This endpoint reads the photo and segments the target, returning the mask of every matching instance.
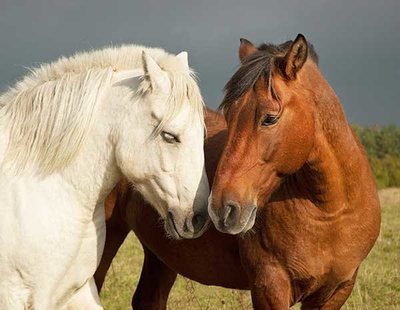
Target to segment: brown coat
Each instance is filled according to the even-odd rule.
[[[211,208],[213,222],[221,233],[212,227],[199,239],[178,241],[167,239],[158,222],[157,213],[122,184],[107,203],[108,216],[106,250],[96,277],[97,282],[100,287],[110,263],[129,230],[133,229],[144,246],[145,260],[140,281],[133,300],[134,308],[163,309],[177,273],[204,284],[251,290],[253,303],[255,309],[284,309],[300,301],[305,309],[339,309],[351,293],[359,266],[371,249],[379,233],[380,221],[380,209],[376,188],[365,153],[347,122],[338,99],[318,69],[315,57],[307,57],[307,44],[303,36],[294,41],[277,46],[255,48],[247,40],[242,41],[240,52],[243,64],[240,70],[261,61],[270,61],[269,72],[257,75],[253,85],[240,93],[229,95],[231,84],[248,82],[235,75],[228,84],[226,97],[223,106],[228,125],[227,131],[223,117],[209,110],[206,120],[209,135],[205,150],[208,177],[213,182]],[[253,211],[256,207],[257,214],[253,227]],[[270,115],[279,115],[276,123]],[[229,234],[241,232],[239,236]],[[234,97],[234,103],[228,101]]]

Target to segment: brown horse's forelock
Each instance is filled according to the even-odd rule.
[[[258,47],[258,50],[245,59],[240,67],[226,84],[224,88],[225,95],[223,100],[218,109],[221,111],[228,111],[233,104],[244,95],[247,90],[253,87],[259,78],[263,75],[266,82],[270,81],[271,72],[272,71],[275,58],[284,56],[291,45],[292,41],[288,41],[279,45],[274,45],[269,43],[263,44]],[[308,54],[315,63],[318,64],[318,56],[316,53],[312,44],[308,43]]]

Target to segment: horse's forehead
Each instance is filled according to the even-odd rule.
[[[161,104],[155,105],[152,111],[152,115],[156,121],[161,122],[166,121],[164,126],[168,129],[183,133],[184,132],[192,132],[200,130],[203,133],[204,127],[203,115],[199,113],[189,104],[188,99],[185,99],[184,102],[181,102],[175,106],[168,106],[172,103],[161,102]]]
[[[226,117],[229,123],[234,123],[239,126],[245,124],[254,119],[254,113],[256,112],[257,106],[256,94],[253,90],[249,90],[230,107],[227,113]]]
[[[171,118],[186,118],[190,113],[192,109],[189,99],[187,97],[181,98],[174,98],[171,93],[170,95],[160,95],[156,97],[151,101],[151,105],[152,113],[158,118],[164,118],[168,113]]]
[[[202,116],[197,114],[198,113],[194,113],[193,108],[188,105],[183,105],[179,110],[174,113],[170,119],[169,124],[169,126],[174,127],[178,129],[184,129],[189,131],[202,129],[204,123],[202,119]]]

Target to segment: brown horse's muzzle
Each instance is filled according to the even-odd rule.
[[[255,220],[257,207],[253,204],[245,204],[241,205],[237,200],[227,199],[223,199],[218,207],[218,203],[213,202],[212,194],[208,208],[209,215],[215,226],[218,230],[224,233],[235,234],[243,233],[247,231],[253,227]]]

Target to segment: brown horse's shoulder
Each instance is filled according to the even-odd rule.
[[[257,226],[250,235],[247,241],[241,243],[241,249],[250,260],[258,260],[266,265],[264,269],[268,270],[270,262],[274,266],[278,265],[288,274],[292,284],[295,299],[311,294],[323,286],[334,286],[331,282],[340,283],[351,279],[360,262],[364,259],[375,241],[374,236],[369,236],[369,230],[360,222],[358,213],[350,214],[345,212],[335,216],[327,214],[312,202],[305,199],[297,198],[279,200],[278,196],[274,196],[275,201],[267,204],[257,217]],[[353,240],[353,242],[343,243],[343,240]],[[263,272],[262,268],[257,272]]]

